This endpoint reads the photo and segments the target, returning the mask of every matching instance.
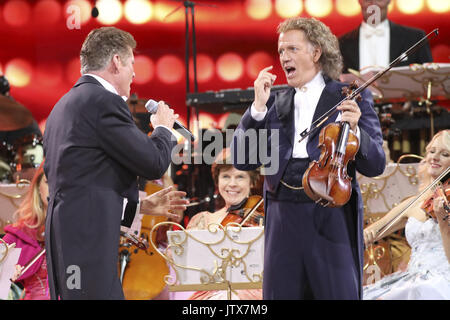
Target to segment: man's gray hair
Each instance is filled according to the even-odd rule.
[[[127,32],[114,27],[100,27],[102,28],[95,29],[90,32],[83,43],[80,54],[81,70],[81,74],[85,74],[94,71],[103,70],[109,63],[114,55],[118,54],[122,60],[130,55],[130,49],[133,50],[136,48],[136,42],[131,34]]]

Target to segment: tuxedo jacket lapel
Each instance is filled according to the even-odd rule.
[[[277,95],[275,103],[277,116],[281,123],[281,129],[284,133],[288,139],[293,146],[293,141],[295,133],[294,105],[294,101],[295,89],[290,87],[288,90],[284,91]]]
[[[333,81],[327,77],[324,77],[326,85],[322,93],[316,108],[312,121],[314,122],[343,99],[341,92],[341,88],[337,82]],[[309,135],[308,139],[307,148],[310,158],[314,159],[319,152],[318,146],[318,142],[319,132],[328,124],[335,121],[338,115],[338,112],[336,112],[317,130]]]

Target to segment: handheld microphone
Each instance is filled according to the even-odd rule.
[[[177,129],[182,129],[179,131],[183,136],[187,137],[191,137],[190,138],[193,142],[195,139],[194,135],[182,124],[177,120],[175,120],[174,124],[174,128]],[[145,107],[149,113],[153,114],[157,112],[158,106],[158,102],[154,101],[156,100],[149,99],[145,105]]]

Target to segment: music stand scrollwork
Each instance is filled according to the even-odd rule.
[[[263,243],[264,227],[258,227],[244,228],[236,223],[230,223],[225,226],[214,223],[209,224],[206,230],[188,230],[173,222],[162,222],[155,225],[151,230],[151,234],[164,225],[175,226],[180,230],[167,232],[169,244],[163,252],[151,239],[151,244],[160,255],[172,266],[175,276],[167,275],[164,280],[168,286],[169,291],[214,290],[228,290],[228,299],[231,299],[231,291],[237,289],[254,289],[262,287]],[[154,238],[150,234],[150,239]]]

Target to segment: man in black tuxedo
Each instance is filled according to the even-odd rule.
[[[344,60],[344,73],[348,73],[348,68],[359,70],[369,66],[377,66],[386,67],[396,58],[424,36],[425,32],[422,30],[408,27],[397,24],[387,19],[388,6],[391,0],[359,0],[362,11],[363,21],[360,27],[349,32],[339,38],[340,49]],[[400,62],[397,66],[405,66],[414,63],[420,64],[433,61],[429,44],[426,44],[416,52],[407,57],[407,59]]]
[[[334,208],[321,206],[308,197],[303,189],[302,178],[312,160],[318,160],[321,154],[319,147],[319,130],[300,142],[300,133],[343,99],[342,89],[346,84],[337,81],[342,69],[342,59],[338,46],[338,40],[324,24],[313,18],[290,18],[278,26],[278,51],[280,60],[289,88],[285,90],[270,90],[276,78],[271,72],[272,66],[262,69],[255,81],[255,101],[244,114],[234,135],[232,145],[234,166],[241,170],[252,170],[264,165],[265,241],[263,295],[264,299],[360,299],[362,295],[363,240],[362,233],[363,205],[359,186],[355,178],[356,170],[367,176],[376,176],[383,172],[385,165],[385,157],[382,147],[382,137],[378,118],[374,112],[372,96],[368,90],[363,90],[361,102],[346,100],[338,106],[339,111],[325,120],[323,126],[339,121],[349,122],[354,134],[359,137],[360,147],[354,159],[348,166],[348,174],[353,177],[350,201],[343,206]],[[269,150],[270,159],[266,160],[256,157],[261,149]],[[259,135],[258,141],[246,141],[253,135]],[[264,135],[266,129],[270,134]]]
[[[158,111],[150,118],[155,132],[149,137],[137,128],[124,98],[130,96],[130,86],[134,76],[134,57],[133,53],[136,43],[131,34],[113,27],[105,27],[91,31],[83,43],[80,55],[82,75],[73,88],[58,101],[47,120],[44,138],[45,163],[44,167],[49,186],[49,204],[47,214],[45,241],[48,266],[48,275],[51,299],[123,299],[124,295],[118,276],[118,248],[121,222],[125,221],[130,226],[139,203],[137,175],[152,180],[162,177],[171,162],[171,150],[177,141],[170,131],[177,116],[163,101],[159,103]],[[123,219],[124,198],[127,202]]]

